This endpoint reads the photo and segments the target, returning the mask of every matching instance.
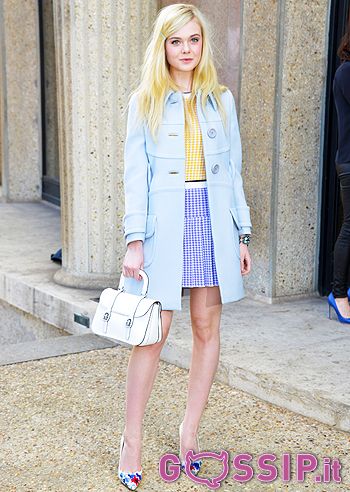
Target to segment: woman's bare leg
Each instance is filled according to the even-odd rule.
[[[222,306],[219,287],[214,287],[191,288],[190,293],[190,304],[193,338],[192,354],[191,365],[189,375],[187,404],[183,422],[181,446],[181,457],[183,460],[188,449],[197,451],[196,438],[196,434],[198,430],[200,419],[206,404],[218,365],[220,350],[220,323]]]
[[[162,340],[158,343],[147,346],[140,347],[136,346],[132,348],[131,354],[129,359],[126,386],[126,413],[124,435],[125,443],[119,467],[124,471],[133,471],[140,470],[141,466],[142,426],[145,409],[152,390],[154,381],[158,370],[159,364],[160,353],[168,335],[173,315],[173,311],[162,310],[161,315],[162,319],[163,335]]]

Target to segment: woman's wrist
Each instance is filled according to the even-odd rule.
[[[132,249],[136,249],[140,247],[141,245],[142,247],[143,241],[141,240],[134,240],[130,242],[129,242],[127,246],[127,248]]]

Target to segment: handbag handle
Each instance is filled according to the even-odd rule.
[[[148,290],[149,280],[147,273],[144,270],[140,269],[139,271],[139,275],[141,275],[143,280],[143,285],[141,295],[146,295]],[[121,274],[119,283],[118,288],[119,289],[124,290],[124,282],[125,278],[123,274]]]

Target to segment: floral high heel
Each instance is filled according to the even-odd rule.
[[[191,472],[195,475],[197,475],[200,470],[202,464],[202,460],[192,460],[190,464],[190,468]],[[182,461],[181,456],[179,452],[179,456],[181,463],[181,470],[186,473],[186,461]],[[181,442],[182,426],[183,422],[182,421],[179,427],[180,449],[181,447]],[[196,435],[196,439],[197,443],[198,452],[199,454],[200,450],[198,435]]]
[[[124,446],[124,435],[123,433],[121,437],[120,448],[120,452],[118,472],[118,476],[122,484],[128,488],[130,490],[135,490],[139,484],[142,478],[142,468],[140,471],[130,472],[125,472],[120,469],[120,466],[121,456]]]

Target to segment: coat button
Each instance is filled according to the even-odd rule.
[[[212,166],[211,169],[212,173],[215,174],[219,172],[219,166],[220,168],[219,164],[216,164]]]
[[[207,133],[210,138],[215,138],[217,133],[215,129],[213,128],[212,128],[208,130]]]

